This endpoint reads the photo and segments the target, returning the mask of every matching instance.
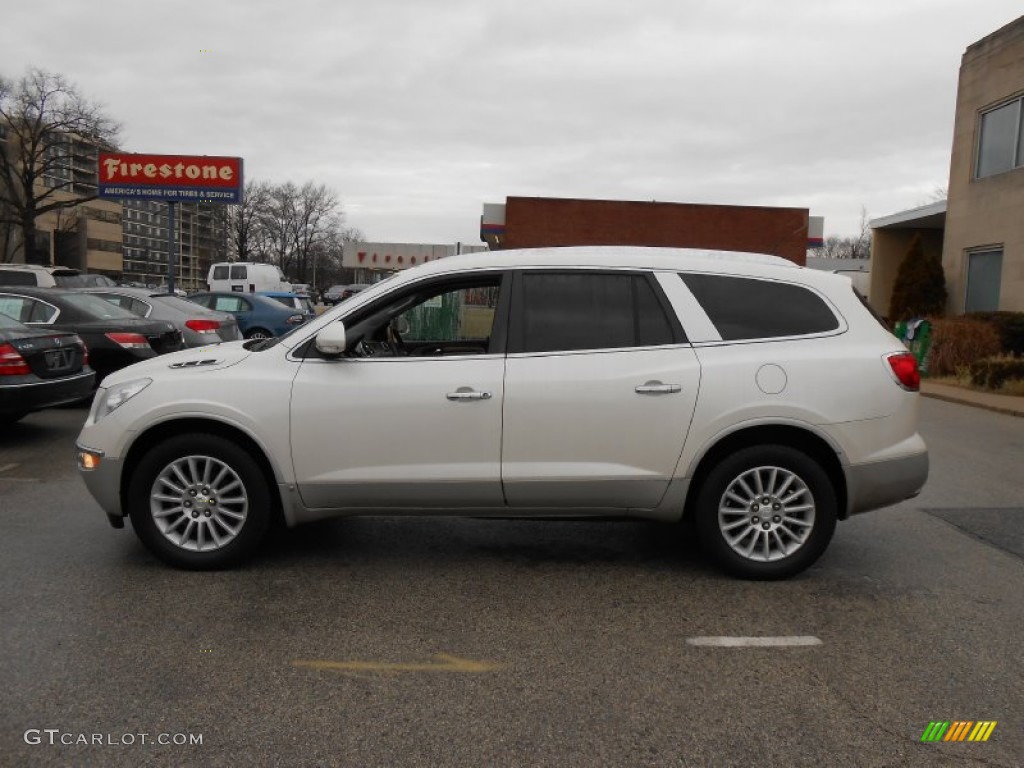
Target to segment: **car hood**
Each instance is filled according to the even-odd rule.
[[[250,350],[244,348],[246,341],[240,340],[213,345],[192,348],[166,354],[137,363],[110,375],[104,379],[103,385],[106,389],[113,385],[145,377],[165,379],[188,372],[210,372],[230,367],[240,362],[252,354]]]

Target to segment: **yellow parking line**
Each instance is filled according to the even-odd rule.
[[[295,660],[290,663],[294,666],[322,670],[346,672],[452,672],[475,673],[496,671],[505,668],[503,664],[465,659],[446,654],[437,654],[432,657],[433,661],[425,662],[346,661]]]

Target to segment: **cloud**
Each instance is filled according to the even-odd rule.
[[[443,242],[476,241],[481,204],[521,194],[807,207],[826,218],[826,233],[847,234],[858,229],[862,209],[879,216],[919,204],[947,182],[958,60],[966,46],[1020,15],[1017,3],[1000,0],[968,6],[949,0],[796,1],[787,3],[644,0],[636,3],[442,0],[355,2],[182,2],[166,5],[108,0],[102,9],[69,0],[52,0],[45,15],[23,5],[5,9],[5,25],[21,35],[0,52],[0,73],[18,74],[31,64],[67,74],[123,124],[126,150],[241,155],[249,178],[323,182],[338,191],[351,223],[376,240]]]

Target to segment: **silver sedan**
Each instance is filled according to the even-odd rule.
[[[96,295],[141,317],[167,321],[182,331],[186,347],[195,347],[235,340],[242,338],[235,317],[228,313],[211,310],[182,298],[150,289],[131,287],[105,287],[84,289],[80,291]]]

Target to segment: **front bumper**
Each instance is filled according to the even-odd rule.
[[[929,470],[929,462],[927,450],[916,453],[870,463],[845,467],[847,486],[847,516],[894,505],[919,494],[927,479]]]
[[[122,528],[124,515],[121,504],[120,483],[123,459],[108,458],[100,451],[78,444],[79,458],[78,462],[79,472],[89,491],[107,515],[111,525],[117,528]],[[94,469],[83,468],[82,453],[87,453],[99,458],[98,464]]]

